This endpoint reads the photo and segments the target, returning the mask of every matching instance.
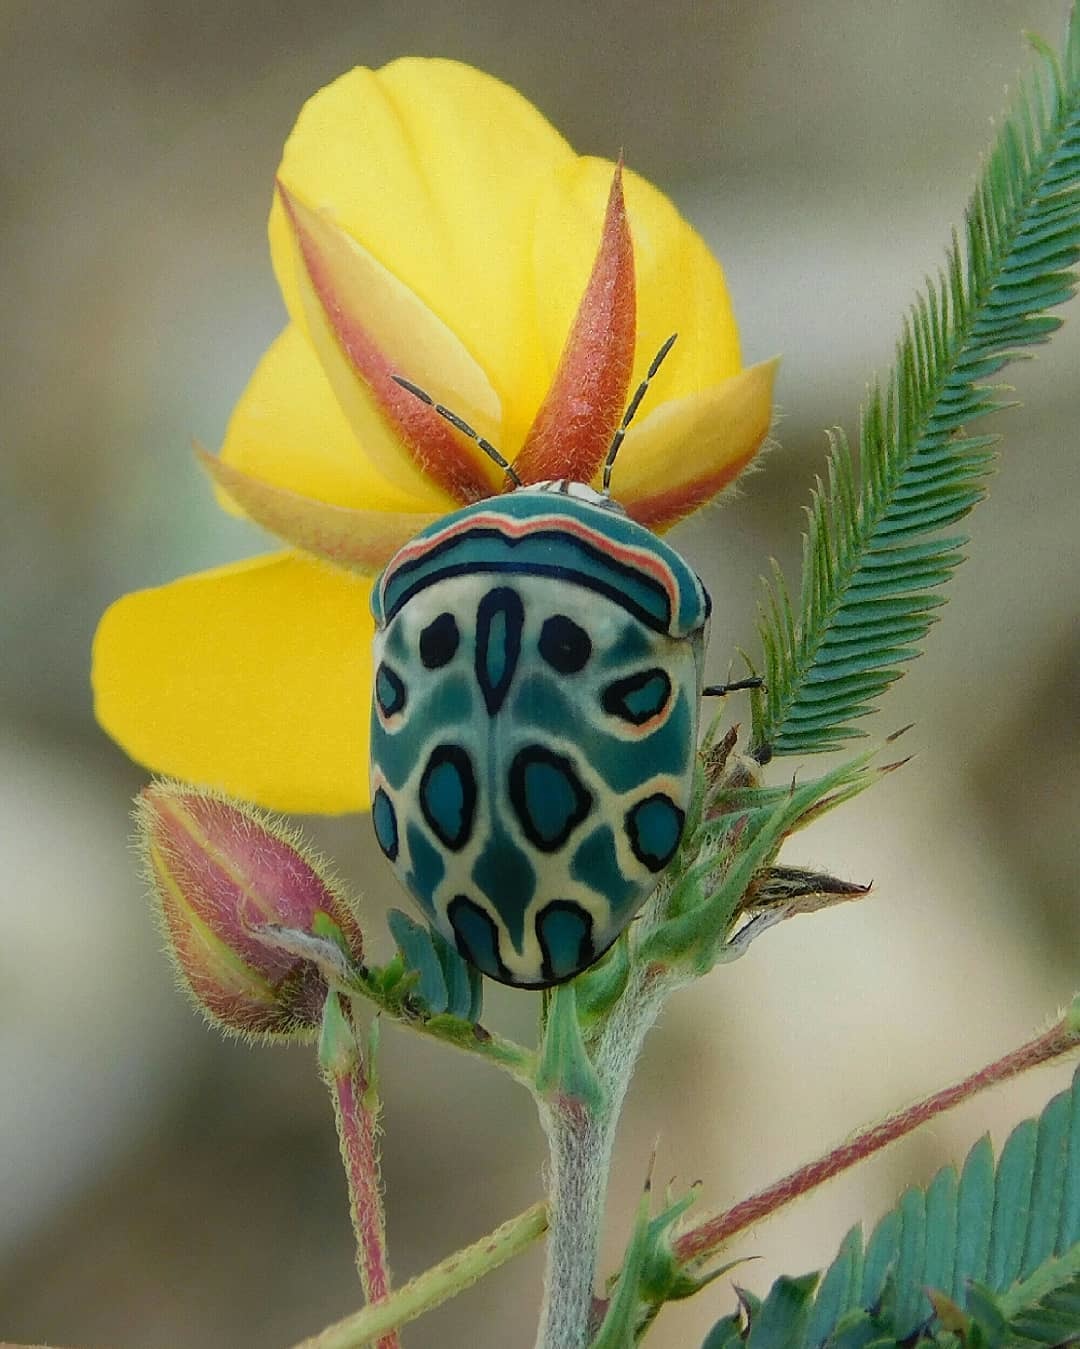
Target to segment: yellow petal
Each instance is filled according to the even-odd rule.
[[[430,408],[394,382],[394,375],[404,375],[464,418],[483,436],[499,435],[499,401],[486,376],[450,329],[407,287],[323,212],[311,210],[282,183],[278,190],[293,230],[303,316],[314,350],[358,441],[392,481],[406,491],[424,495],[435,485],[447,506],[479,499],[497,490],[500,479],[492,461]]]
[[[730,483],[755,455],[768,432],[772,410],[772,389],[779,360],[775,359],[747,368],[711,390],[666,402],[629,430],[617,457],[611,479],[612,494],[636,520],[654,530],[665,530],[704,504]]]
[[[519,430],[522,437],[547,385],[538,373],[531,251],[536,204],[555,169],[574,160],[573,151],[551,125],[515,90],[486,74],[452,61],[403,58],[377,71],[356,68],[316,94],[305,106],[286,145],[278,176],[292,194],[313,210],[324,211],[456,333],[471,356],[487,374],[506,410],[507,395],[524,386],[537,392]],[[273,262],[290,313],[296,321],[304,311],[292,233],[279,200],[275,200],[269,223]],[[578,288],[569,301],[571,318],[594,254],[604,204],[601,200],[591,252]],[[498,444],[506,454],[515,446]]]
[[[336,506],[281,488],[241,471],[196,445],[196,457],[215,484],[242,508],[247,517],[294,547],[343,569],[369,575],[381,569],[402,545],[439,517],[435,514],[401,513]]]
[[[393,511],[422,510],[422,500],[389,484],[357,438],[339,405],[305,333],[292,324],[279,335],[259,363],[231,417],[221,453],[222,460],[237,469],[291,491],[346,507]],[[221,499],[227,509],[237,510],[225,497]]]
[[[280,553],[190,576],[164,586],[127,595],[106,610],[94,641],[93,680],[97,720],[134,759],[153,769],[283,811],[338,813],[366,807],[372,624],[368,582],[291,553]]]
[[[641,416],[664,401],[705,391],[736,374],[741,366],[738,334],[722,270],[702,240],[665,195],[635,173],[625,171],[624,188],[634,248],[637,290],[637,341],[631,388],[635,388],[668,335],[678,333],[677,343],[654,380]],[[534,250],[538,320],[545,366],[553,372],[593,260],[613,169],[609,160],[579,159],[563,167],[539,203]]]

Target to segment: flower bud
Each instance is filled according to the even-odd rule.
[[[137,839],[167,940],[181,979],[204,1014],[226,1031],[247,1036],[313,1038],[319,1029],[328,988],[326,970],[361,963],[363,951],[361,930],[340,892],[300,845],[293,830],[247,805],[182,783],[158,781],[145,788],[136,802]]]

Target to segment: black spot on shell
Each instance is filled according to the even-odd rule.
[[[390,717],[402,711],[406,702],[406,690],[403,679],[389,666],[383,661],[376,671],[374,683],[375,697],[379,707],[385,717]]]
[[[554,983],[570,978],[594,962],[596,953],[592,937],[593,920],[591,915],[578,904],[568,900],[555,900],[548,903],[535,918],[535,931],[543,954],[542,971],[545,980]]]
[[[605,688],[601,697],[601,703],[605,712],[636,726],[644,724],[660,714],[670,699],[672,687],[670,678],[664,669],[657,667],[644,670],[615,681]]]
[[[390,861],[396,861],[399,849],[399,837],[396,810],[385,788],[379,787],[374,794],[371,811],[373,825],[377,841],[381,849]]]
[[[460,634],[456,620],[451,612],[444,612],[437,617],[422,630],[419,637],[419,652],[421,661],[425,668],[431,669],[441,668],[450,662],[456,653],[460,640]]]
[[[433,750],[423,771],[419,791],[421,809],[426,821],[438,839],[451,851],[459,851],[467,842],[472,832],[477,796],[476,778],[470,756],[461,745],[441,744]]]
[[[514,983],[513,977],[501,958],[499,928],[489,914],[466,895],[458,894],[447,905],[447,916],[455,935],[455,943],[462,957],[483,973],[501,982]]]
[[[656,793],[634,804],[626,814],[625,821],[627,835],[634,855],[653,873],[661,872],[675,855],[682,835],[685,814],[666,794]]]
[[[553,852],[562,847],[573,831],[590,813],[593,803],[592,795],[581,781],[571,760],[535,743],[520,750],[512,761],[509,777],[509,790],[511,801],[523,831],[530,842],[543,852]]]
[[[524,606],[518,593],[509,586],[499,586],[488,592],[479,603],[477,613],[475,672],[489,715],[494,716],[500,709],[512,682],[520,655],[522,629],[524,625]]]
[[[592,644],[587,632],[567,615],[557,614],[544,621],[538,643],[541,656],[556,671],[563,674],[577,673],[585,666],[591,654]]]

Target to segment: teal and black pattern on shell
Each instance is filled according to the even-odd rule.
[[[600,957],[650,894],[680,845],[691,790],[708,600],[699,580],[675,550],[619,513],[571,496],[524,488],[503,498],[465,508],[424,531],[393,559],[375,585],[372,604],[376,625],[371,747],[373,822],[378,843],[426,916],[475,965],[492,978],[525,987],[546,986],[570,978]]]

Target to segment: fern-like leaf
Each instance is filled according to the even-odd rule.
[[[873,388],[860,416],[858,466],[842,433],[834,436],[826,472],[812,496],[797,613],[779,569],[767,585],[759,627],[763,645],[765,691],[755,696],[754,743],[756,754],[825,752],[862,733],[852,723],[876,709],[876,701],[920,647],[943,597],[935,593],[963,559],[964,536],[941,534],[966,515],[985,493],[997,436],[969,434],[970,424],[1005,405],[1002,388],[986,383],[1026,347],[1047,340],[1062,320],[1044,312],[1074,294],[1080,246],[1080,18],[1073,8],[1062,64],[1040,43],[1044,70],[1027,84],[999,136],[967,212],[964,246],[954,235],[945,266],[905,321],[895,368],[883,386]]]
[[[958,1333],[966,1343],[1055,1344],[1080,1340],[1080,1068],[1069,1089],[1054,1098],[1038,1118],[1022,1122],[1008,1138],[995,1168],[989,1139],[983,1138],[971,1151],[959,1176],[953,1167],[943,1168],[926,1189],[912,1187],[878,1224],[865,1248],[861,1228],[852,1228],[823,1278],[779,1279],[763,1302],[743,1297],[743,1312],[720,1320],[705,1342],[707,1347],[782,1344],[793,1349],[953,1341]]]

